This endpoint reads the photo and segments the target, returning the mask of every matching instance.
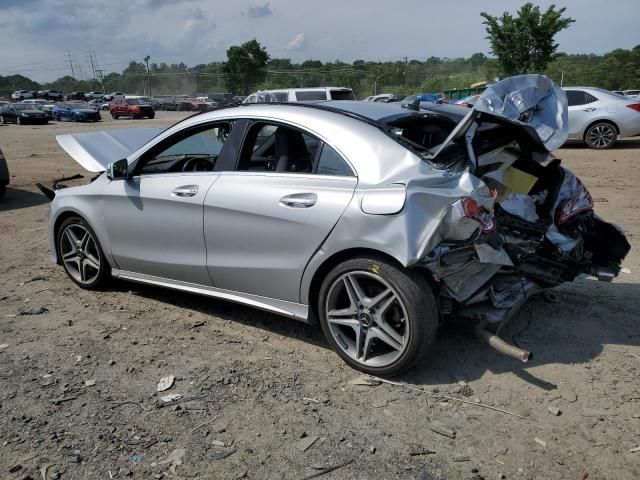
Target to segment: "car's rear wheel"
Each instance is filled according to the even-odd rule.
[[[82,288],[87,289],[95,289],[101,286],[108,277],[110,268],[100,245],[94,232],[84,219],[74,216],[65,220],[57,231],[57,251],[66,272],[72,280]]]
[[[435,300],[427,282],[417,273],[406,270],[380,258],[362,257],[346,261],[338,265],[327,275],[320,290],[318,310],[322,328],[328,341],[340,356],[353,368],[372,375],[383,376],[396,375],[408,369],[427,352],[435,338],[438,321],[438,313]]]
[[[617,138],[617,131],[615,126],[607,122],[600,122],[592,125],[588,128],[585,134],[585,141],[588,147],[594,149],[607,149],[611,148],[615,145]]]

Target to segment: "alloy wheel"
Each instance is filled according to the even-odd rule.
[[[337,278],[330,287],[327,297],[325,311],[330,332],[337,344],[352,360],[369,367],[385,367],[395,362],[407,348],[410,331],[406,309],[397,291],[378,275],[365,271],[352,271]]]
[[[614,140],[615,140],[616,134],[614,127],[608,124],[598,124],[591,128],[587,136],[587,143],[594,148],[606,148],[611,145]]]
[[[90,284],[98,278],[102,260],[99,248],[93,236],[84,226],[77,224],[71,224],[65,228],[60,237],[60,254],[68,273],[78,282],[82,284]]]

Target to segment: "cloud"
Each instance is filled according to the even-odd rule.
[[[268,2],[263,5],[251,5],[242,13],[252,18],[257,18],[266,17],[272,15],[272,11]]]
[[[287,48],[290,50],[302,50],[306,48],[307,46],[307,41],[306,37],[304,33],[299,33],[287,44]]]
[[[199,7],[194,7],[184,23],[184,31],[191,34],[200,32],[205,33],[216,28],[216,23],[213,15]]]

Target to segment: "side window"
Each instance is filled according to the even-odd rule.
[[[156,174],[180,172],[206,172],[213,171],[216,161],[231,131],[232,124],[226,122],[207,126],[185,134],[181,132],[172,144],[162,146],[159,152],[151,153],[151,157],[146,160],[139,170],[139,174]]]
[[[324,144],[318,161],[317,171],[316,173],[320,175],[347,176],[354,176],[354,174],[349,166],[338,154],[337,152],[328,145]]]
[[[312,101],[327,100],[327,94],[325,90],[311,90],[307,91],[306,90],[302,91],[296,91],[295,94],[297,101]]]
[[[594,96],[584,91],[578,90],[569,90],[566,91],[568,102],[568,106],[576,106],[588,104],[599,100]]]
[[[321,143],[318,139],[306,133],[294,128],[280,125],[264,123],[255,123],[249,130],[243,146],[238,169],[248,171],[262,171],[298,173],[312,173],[315,159]]]

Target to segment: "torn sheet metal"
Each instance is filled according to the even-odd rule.
[[[530,74],[510,77],[488,87],[480,96],[473,110],[494,116],[522,126],[531,136],[535,141],[543,145],[549,151],[555,150],[564,144],[568,137],[568,121],[567,98],[565,92],[548,77],[544,75],[534,75]]]
[[[66,134],[56,136],[57,142],[65,151],[85,169],[91,172],[101,172],[106,170],[107,165],[116,161],[127,157],[160,133],[164,129],[156,128],[133,128],[131,129],[119,129],[103,131]]]

